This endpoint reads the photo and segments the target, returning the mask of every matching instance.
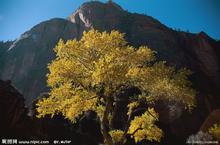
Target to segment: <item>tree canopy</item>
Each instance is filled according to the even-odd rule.
[[[99,119],[102,132],[105,144],[109,145],[118,144],[125,144],[127,135],[134,139],[136,143],[144,140],[159,141],[163,135],[162,131],[155,123],[158,119],[158,115],[153,108],[148,106],[148,104],[157,102],[159,100],[176,101],[182,103],[186,109],[192,109],[195,105],[195,92],[191,87],[191,83],[186,78],[192,73],[185,68],[177,70],[173,67],[167,66],[165,62],[156,60],[155,52],[145,46],[137,48],[128,45],[123,34],[117,31],[105,32],[99,32],[94,29],[83,33],[81,40],[68,40],[65,44],[63,40],[60,40],[55,49],[56,55],[56,59],[49,64],[48,84],[51,89],[48,98],[41,99],[37,104],[38,117],[42,117],[46,115],[51,115],[51,117],[59,113],[74,123],[87,111],[92,111],[96,112]],[[114,114],[119,113],[115,110],[117,102],[124,99],[127,106],[126,122],[122,128],[116,128],[112,127],[111,123],[114,118]],[[123,98],[119,95],[130,88],[137,88],[140,92],[135,95],[128,94]],[[136,113],[139,108],[144,106],[144,111]]]

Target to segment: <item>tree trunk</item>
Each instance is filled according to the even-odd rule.
[[[112,105],[112,101],[108,98],[107,97],[106,101],[107,99],[104,112],[103,117],[101,121],[101,131],[103,135],[104,139],[104,141],[105,145],[114,145],[113,141],[111,137],[108,132],[109,132],[109,122],[108,118],[110,111],[110,109]]]

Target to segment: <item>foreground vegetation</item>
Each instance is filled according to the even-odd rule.
[[[100,32],[93,30],[84,33],[80,41],[74,40],[70,40],[64,43],[61,39],[55,49],[56,55],[56,59],[49,64],[48,84],[51,89],[49,97],[41,100],[37,103],[38,118],[47,115],[51,115],[51,117],[59,113],[74,123],[85,113],[89,111],[95,111],[99,120],[101,131],[106,145],[121,145],[126,143],[128,135],[137,142],[145,140],[154,141],[160,141],[163,135],[162,130],[155,124],[158,119],[158,115],[152,106],[159,100],[168,101],[175,101],[184,105],[186,109],[191,110],[195,105],[195,92],[191,87],[191,83],[186,79],[190,74],[190,70],[184,69],[177,70],[173,67],[169,67],[163,61],[156,61],[155,52],[144,46],[137,48],[128,45],[124,38],[124,34],[122,34],[117,31],[113,31],[109,33],[105,32]],[[118,102],[124,102],[127,107],[123,108],[126,118],[122,128],[116,128],[113,124],[115,118],[119,113],[117,110]],[[131,93],[125,93],[133,88],[137,91]]]

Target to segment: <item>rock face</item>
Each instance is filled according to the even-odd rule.
[[[13,42],[12,41],[8,41],[6,42],[0,41],[0,63],[1,61],[0,65],[0,69],[2,72],[3,68],[3,64],[7,51],[7,50]]]
[[[24,136],[25,136],[28,134],[28,130],[26,126],[27,124],[28,118],[26,114],[27,113],[27,109],[24,106],[24,99],[22,95],[15,89],[11,86],[10,81],[6,81],[6,82],[0,80],[0,111],[1,119],[0,128],[1,128],[0,132],[0,136],[3,137]]]
[[[193,132],[197,132],[202,123],[211,109],[219,108],[220,102],[220,43],[211,38],[203,32],[195,34],[177,31],[172,30],[153,18],[149,16],[124,11],[120,6],[112,2],[105,3],[97,2],[89,2],[83,4],[78,10],[69,16],[67,20],[63,19],[54,19],[38,24],[30,30],[26,32],[18,39],[11,44],[7,46],[7,51],[4,50],[3,56],[0,54],[1,65],[0,70],[0,78],[5,80],[10,79],[19,91],[23,93],[27,101],[29,107],[33,99],[37,97],[40,93],[48,90],[46,83],[47,65],[54,57],[53,48],[61,37],[65,40],[75,38],[80,39],[84,31],[93,28],[103,31],[109,31],[115,29],[126,34],[125,36],[130,45],[138,46],[142,45],[146,45],[158,52],[158,58],[167,61],[168,65],[173,65],[177,67],[186,67],[192,70],[193,74],[191,78],[193,85],[198,91],[198,106],[191,115],[185,112],[181,113],[182,115],[171,124],[167,122],[163,122],[165,127],[170,134],[175,134],[179,137],[186,137]]]
[[[59,39],[61,38],[65,40],[75,38],[77,35],[77,30],[75,24],[72,23],[64,19],[60,19],[56,18],[39,24],[34,27],[29,31],[26,32],[19,38],[10,45],[7,50],[5,54],[4,53],[3,64],[1,61],[2,68],[0,72],[0,77],[5,80],[11,79],[13,83],[25,97],[27,105],[30,105],[33,99],[37,97],[40,93],[47,90],[46,83],[47,64],[54,58],[54,54],[53,49]]]

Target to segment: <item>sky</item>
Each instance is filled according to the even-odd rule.
[[[137,13],[146,14],[153,17],[157,19],[162,23],[172,28],[176,29],[180,29],[184,31],[189,31],[193,33],[197,33],[203,31],[216,40],[220,40],[220,0],[112,0],[122,6],[126,10]],[[37,24],[41,22],[55,17],[62,18],[66,18],[80,6],[80,5],[89,0],[0,0],[0,40],[6,41],[9,40],[14,40],[20,36],[21,34],[30,29]],[[107,0],[100,0],[104,2]]]

